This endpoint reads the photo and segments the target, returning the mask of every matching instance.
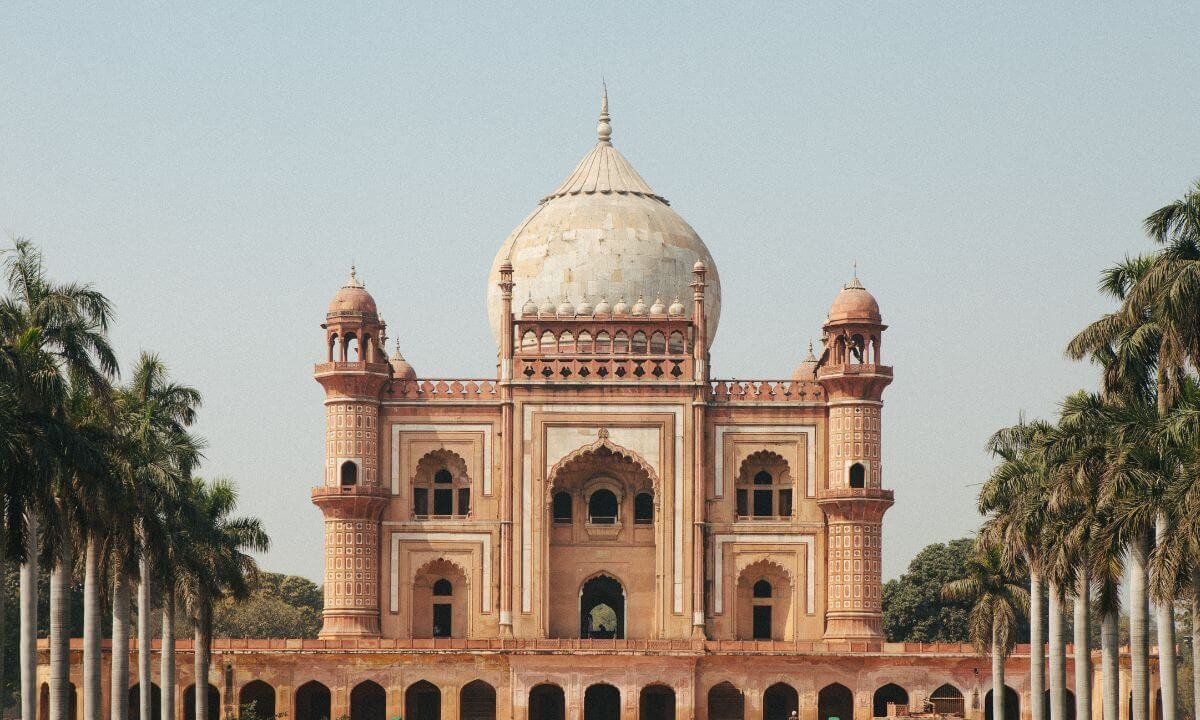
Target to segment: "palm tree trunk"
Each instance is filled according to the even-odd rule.
[[[1079,567],[1076,592],[1074,603],[1074,634],[1073,643],[1075,678],[1075,718],[1091,720],[1092,692],[1092,673],[1090,647],[1090,616],[1089,612],[1090,592],[1090,582],[1087,567]]]
[[[1066,669],[1062,595],[1057,582],[1052,581],[1048,583],[1049,592],[1048,603],[1049,680],[1050,700],[1050,720],[1066,720]]]
[[[138,612],[138,672],[139,694],[139,720],[152,720],[152,672],[151,668],[152,612],[150,568],[148,558],[143,556],[139,563]]]
[[[7,593],[6,582],[4,586],[0,586],[0,633],[0,637],[7,638],[6,617],[7,619],[5,597]],[[3,692],[5,676],[4,670],[5,664],[5,642],[0,642],[0,713],[3,712],[6,696]],[[6,565],[3,552],[0,552],[0,582],[6,578]],[[0,533],[0,548],[4,548],[7,544],[4,536]]]
[[[1176,642],[1174,620],[1174,600],[1155,603],[1162,711],[1162,720],[1176,720],[1177,694]],[[1165,514],[1160,512],[1156,517],[1155,530],[1156,541],[1161,542],[1170,529]]]
[[[1200,579],[1200,569],[1193,569],[1191,576],[1191,619],[1192,670],[1193,692],[1193,718],[1200,710],[1200,619]]]
[[[1133,720],[1149,720],[1148,604],[1147,587],[1147,564],[1149,553],[1149,538],[1147,533],[1141,533],[1130,542],[1130,594],[1129,598],[1132,712]]]
[[[70,662],[69,656],[70,622],[70,590],[73,562],[69,539],[64,537],[57,562],[51,572],[49,589],[50,673],[49,715],[51,720],[68,720],[70,696],[69,676]]]
[[[201,600],[198,604],[194,641],[195,715],[196,720],[207,720],[209,712],[208,703],[208,682],[210,662],[211,627],[211,609],[206,601]]]
[[[38,557],[37,520],[31,512],[26,515],[27,531],[26,554],[20,570],[20,640],[19,644],[21,720],[36,720],[38,692],[36,677],[37,653],[36,647],[37,631],[37,607]]]
[[[1042,583],[1040,574],[1030,571],[1030,695],[1032,699],[1031,710],[1032,720],[1045,720],[1045,706],[1043,700],[1045,689],[1045,651],[1043,625],[1044,612],[1042,605]]]
[[[160,650],[160,663],[161,720],[175,720],[175,595],[173,586],[163,587],[162,634]]]
[[[111,644],[110,720],[128,720],[129,661],[129,625],[130,605],[129,582],[124,573],[118,570],[114,581]]]
[[[993,621],[991,642],[992,656],[992,714],[993,720],[1005,720],[1005,681],[1004,650],[999,643],[999,630]]]
[[[1119,619],[1116,612],[1110,612],[1103,615],[1101,631],[1102,665],[1102,696],[1103,720],[1118,720],[1119,708]]]
[[[99,580],[99,545],[95,539],[89,539],[85,551],[84,592],[84,609],[83,688],[83,720],[102,720],[101,652],[101,618]]]

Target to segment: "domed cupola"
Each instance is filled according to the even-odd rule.
[[[558,188],[543,198],[536,209],[508,236],[496,256],[489,277],[488,311],[493,334],[499,345],[502,309],[500,267],[511,262],[516,293],[537,298],[673,298],[688,292],[694,262],[701,261],[707,268],[705,313],[707,336],[710,343],[719,321],[721,300],[720,281],[710,252],[694,229],[673,210],[666,199],[655,192],[611,142],[612,131],[605,92],[597,132],[597,143]],[[623,308],[620,301],[613,305],[613,315],[620,315]]]
[[[356,267],[352,266],[348,281],[336,292],[329,305],[327,312],[328,317],[350,314],[377,315],[377,307],[373,298],[358,279]]]

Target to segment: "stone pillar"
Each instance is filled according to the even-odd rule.
[[[745,706],[744,720],[764,720],[764,715],[763,692],[761,688],[749,688],[744,690]]]
[[[385,707],[386,709],[386,720],[391,720],[391,718],[399,718],[403,717],[403,687],[400,685],[390,685],[385,689],[386,697]]]
[[[336,719],[350,714],[350,707],[349,698],[350,690],[344,685],[337,685],[330,689],[331,697],[331,720],[336,720]]]

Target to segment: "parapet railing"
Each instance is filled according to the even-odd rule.
[[[775,380],[715,380],[710,383],[711,398],[715,402],[818,402],[825,400],[825,393],[819,384],[813,381]]]
[[[415,399],[431,401],[453,401],[470,400],[485,401],[499,399],[498,381],[494,379],[448,379],[397,381],[393,383],[388,399]]]
[[[598,639],[496,638],[470,639],[389,639],[367,638],[323,639],[267,639],[217,638],[212,641],[213,652],[294,651],[354,651],[365,652],[444,651],[549,652],[571,651],[736,654],[744,653],[905,655],[933,655],[979,656],[971,644],[951,643],[904,643],[857,641],[851,642],[809,641],[649,639],[602,640]],[[176,641],[177,652],[193,652],[193,639],[181,638]],[[1030,647],[1026,644],[1014,647],[1013,656],[1028,656]],[[71,638],[72,650],[83,650],[82,638]],[[49,650],[48,638],[38,639],[38,649]],[[156,652],[161,646],[160,639],[155,639],[151,646]],[[111,650],[111,641],[104,639],[101,648]],[[1073,646],[1067,644],[1067,653],[1073,656]],[[136,643],[130,643],[131,652],[136,652]],[[1127,646],[1120,651],[1127,654]]]

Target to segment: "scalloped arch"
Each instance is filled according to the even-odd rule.
[[[629,463],[640,469],[650,480],[657,497],[660,489],[660,479],[654,469],[641,455],[634,451],[612,442],[605,431],[601,431],[600,435],[597,440],[589,444],[578,448],[565,456],[554,465],[547,476],[553,486],[553,480],[575,463],[591,456],[599,456],[610,455],[621,461]]]
[[[737,478],[746,478],[747,474],[751,468],[761,465],[780,464],[784,467],[783,477],[791,478],[791,470],[790,465],[786,459],[774,451],[764,449],[753,452],[749,455],[740,463],[738,474]]]
[[[444,467],[450,470],[455,479],[460,479],[471,482],[465,459],[452,450],[445,448],[440,448],[428,452],[418,460],[412,481],[416,482],[420,480],[432,480],[434,473]]]
[[[765,574],[764,571],[769,568],[774,570],[783,575],[788,581],[790,588],[794,589],[796,585],[796,581],[793,572],[788,568],[774,559],[760,557],[746,563],[737,570],[737,584],[740,585],[746,577],[757,569],[760,574]]]

